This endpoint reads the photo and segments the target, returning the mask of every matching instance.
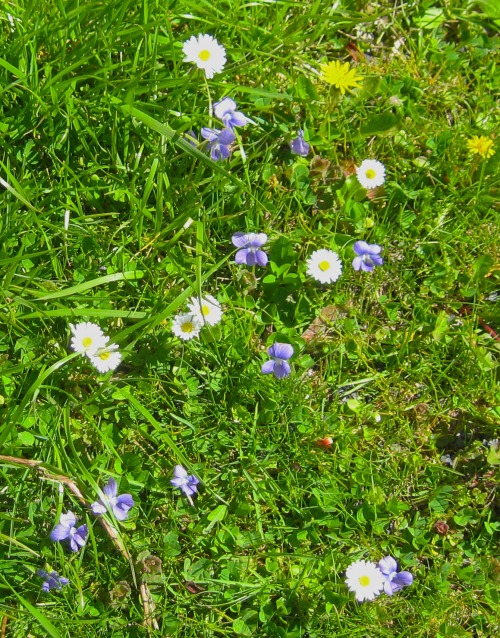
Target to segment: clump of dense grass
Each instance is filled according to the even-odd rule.
[[[498,633],[499,532],[498,369],[498,156],[471,155],[467,142],[474,134],[495,140],[495,33],[500,19],[492,2],[356,2],[180,1],[38,2],[19,0],[0,7],[0,136],[0,293],[0,409],[1,429],[0,604],[2,636],[258,636],[289,638],[339,636],[492,636]],[[389,554],[414,575],[415,584],[394,596],[358,605],[344,584],[345,567],[361,557],[375,562]],[[213,162],[204,147],[191,144],[203,126],[215,125],[209,104],[229,95],[255,123],[239,130],[230,160]],[[97,322],[120,348],[124,361],[105,376],[70,350],[70,323]],[[222,321],[184,344],[171,333],[171,320],[199,293],[215,295],[225,310]],[[212,33],[227,49],[227,67],[211,80],[183,60],[182,43],[197,33]],[[96,519],[88,508],[111,475],[136,502],[128,520]],[[238,231],[266,232],[269,265],[254,269],[235,264],[231,236]],[[74,555],[48,538],[61,513],[71,509],[90,530],[86,547]],[[323,287],[306,275],[306,259],[320,247],[338,252],[345,271],[336,283]],[[330,60],[349,61],[363,78],[360,88],[342,97],[315,73]],[[292,375],[282,380],[260,373],[267,349],[275,341],[293,344]],[[367,274],[352,270],[353,244],[359,239],[383,246],[384,265]],[[388,171],[384,188],[367,196],[353,172],[368,157],[382,161]],[[194,505],[169,483],[178,463],[200,479]],[[56,570],[71,582],[63,590],[41,593],[37,569]],[[301,129],[312,150],[306,158],[291,154],[289,144]]]

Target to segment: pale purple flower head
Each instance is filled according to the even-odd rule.
[[[267,241],[267,235],[264,233],[245,233],[240,231],[232,235],[232,242],[235,247],[239,248],[235,256],[235,260],[237,264],[245,264],[249,266],[266,266],[268,262],[268,257],[266,253],[260,249]]]
[[[127,519],[129,511],[134,505],[134,500],[130,494],[126,494],[118,495],[118,489],[117,484],[114,478],[110,478],[107,483],[103,488],[103,497],[91,505],[92,512],[97,515],[104,514],[110,509],[111,509],[116,519],[122,521]]]
[[[356,241],[353,247],[354,252],[358,255],[352,262],[353,268],[358,271],[361,270],[369,272],[373,270],[376,266],[380,266],[384,263],[383,259],[380,255],[382,247],[376,244],[369,244],[364,241]]]
[[[88,528],[86,524],[82,525],[77,528],[75,527],[76,521],[76,517],[74,513],[69,511],[65,514],[61,514],[59,523],[52,531],[50,535],[51,541],[67,541],[68,544],[71,551],[76,552],[85,545],[88,533]]]
[[[63,586],[67,585],[70,580],[64,577],[60,577],[57,572],[54,571],[49,573],[44,570],[40,569],[37,571],[37,575],[41,577],[44,581],[41,587],[41,590],[46,593],[53,589],[61,590]]]
[[[271,360],[265,362],[261,368],[262,373],[266,374],[273,373],[276,378],[281,379],[289,376],[291,372],[291,368],[288,360],[294,355],[294,348],[289,344],[285,344],[276,342],[268,349],[268,353],[271,358]]]
[[[230,97],[226,97],[218,102],[214,103],[213,108],[214,115],[223,122],[224,126],[229,129],[234,129],[235,126],[242,127],[249,123],[256,123],[242,113],[236,110],[237,106],[235,102]]]
[[[378,566],[384,577],[384,590],[387,595],[391,596],[396,592],[412,584],[414,579],[412,574],[407,571],[398,572],[398,565],[396,561],[393,557],[387,556],[379,561]]]
[[[204,139],[209,141],[208,147],[211,159],[215,161],[226,159],[230,157],[230,145],[235,141],[236,137],[232,130],[226,128],[221,131],[206,127],[201,128],[201,134]]]
[[[292,140],[290,144],[291,149],[292,153],[301,156],[305,157],[309,154],[310,146],[304,139],[303,130],[298,130],[297,137]]]
[[[183,493],[187,496],[190,497],[197,492],[197,486],[199,482],[198,478],[193,475],[188,475],[188,473],[182,465],[176,465],[174,469],[174,478],[170,481],[173,486],[180,488]]]

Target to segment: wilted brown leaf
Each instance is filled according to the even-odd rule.
[[[329,305],[322,309],[319,314],[301,336],[305,340],[308,342],[316,338],[323,336],[335,321],[339,321],[345,318],[348,314],[347,309],[343,306],[337,306]]]

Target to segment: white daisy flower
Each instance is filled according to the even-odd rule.
[[[95,353],[100,348],[104,347],[109,339],[104,334],[99,326],[90,322],[85,322],[75,325],[69,324],[73,337],[71,340],[71,347],[74,351],[90,355]]]
[[[207,78],[211,79],[215,73],[220,73],[224,68],[226,61],[226,55],[225,48],[217,42],[217,40],[210,35],[206,34],[200,34],[197,36],[193,36],[183,44],[183,52],[185,55],[184,62],[192,62],[196,64],[198,68],[204,70]]]
[[[346,571],[346,583],[349,590],[355,593],[356,600],[360,601],[368,600],[372,600],[380,594],[384,586],[384,576],[379,568],[373,563],[362,560],[358,560],[349,566]]]
[[[88,354],[90,361],[98,371],[102,374],[112,370],[116,369],[122,360],[122,356],[118,350],[117,352],[118,346],[114,344],[111,344],[102,348],[93,354]]]
[[[197,316],[192,313],[187,313],[183,314],[180,314],[173,320],[172,331],[178,337],[185,341],[198,337],[202,324]]]
[[[385,181],[385,168],[383,164],[376,160],[364,160],[356,170],[358,180],[363,188],[370,189],[383,185]]]
[[[201,298],[201,304],[199,299],[195,297],[191,297],[190,303],[188,303],[188,308],[198,319],[203,324],[207,324],[211,326],[215,325],[220,322],[223,313],[219,302],[212,295],[207,295]]]
[[[335,282],[339,278],[342,273],[342,263],[337,254],[333,251],[325,249],[319,249],[311,254],[307,261],[307,274],[323,284]]]

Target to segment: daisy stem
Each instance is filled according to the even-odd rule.
[[[233,129],[240,152],[241,159],[245,173],[246,180],[250,191],[252,190],[251,181],[247,160],[246,154],[243,146],[240,134],[235,130]]]
[[[212,103],[209,86],[207,80],[206,75],[207,74],[203,73],[203,76],[207,94],[208,102],[209,124],[210,128],[212,128],[212,115],[213,117],[212,108]]]

